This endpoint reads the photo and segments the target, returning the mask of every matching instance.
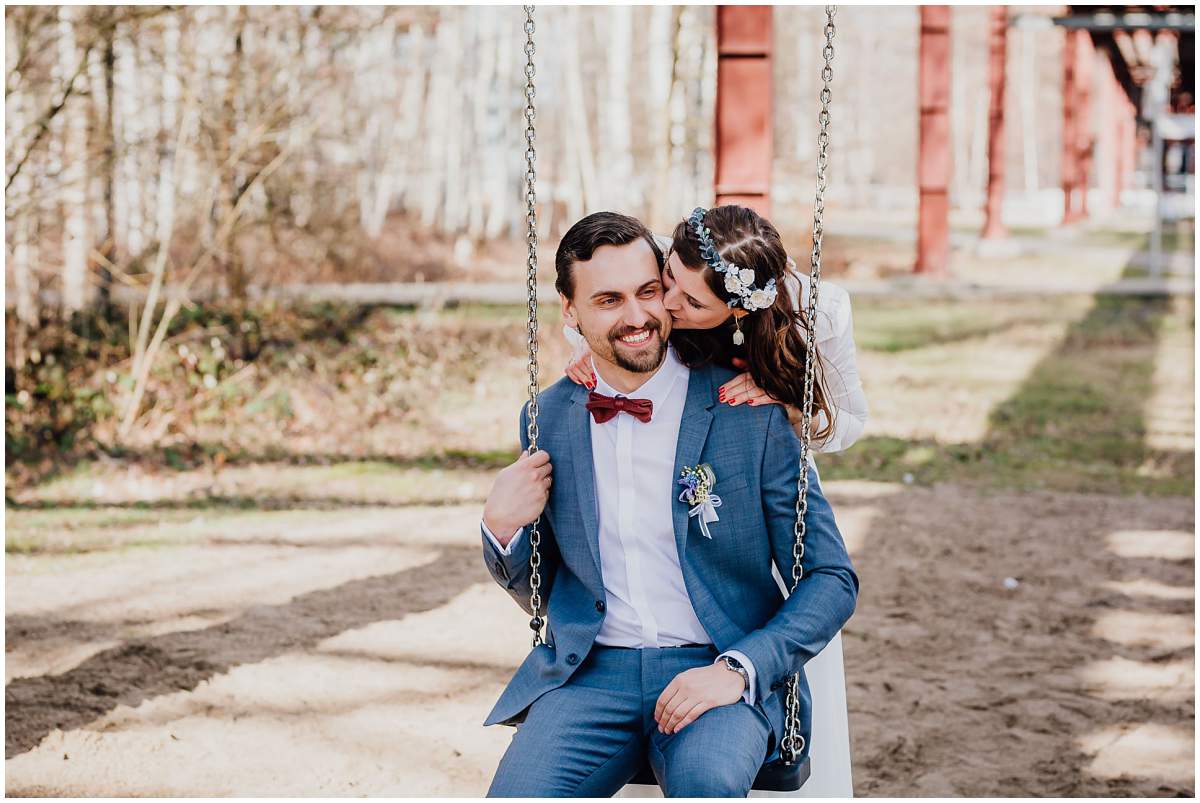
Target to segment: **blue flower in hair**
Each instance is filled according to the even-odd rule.
[[[733,296],[727,303],[729,307],[741,306],[748,311],[753,311],[771,306],[777,297],[776,280],[770,279],[763,288],[755,288],[754,272],[725,261],[720,255],[712,238],[710,230],[705,226],[703,220],[707,210],[698,206],[690,216],[688,222],[699,243],[699,254],[715,272],[726,274],[725,289]]]

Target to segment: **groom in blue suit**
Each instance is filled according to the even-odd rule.
[[[548,614],[546,641],[531,650],[483,724],[515,724],[517,730],[497,769],[488,796],[611,796],[626,784],[648,758],[666,796],[746,797],[762,763],[776,755],[784,732],[786,680],[824,647],[854,612],[859,582],[816,476],[809,487],[801,582],[787,598],[771,573],[773,561],[782,577],[791,578],[800,447],[782,406],[718,405],[718,388],[734,374],[711,364],[689,370],[668,344],[672,318],[663,306],[662,254],[647,228],[631,217],[599,212],[576,223],[563,238],[555,259],[564,320],[588,339],[597,373],[594,388],[562,379],[539,395],[539,449],[500,471],[484,509],[482,536],[485,562],[494,579],[531,615],[530,523],[539,516],[542,615]],[[682,471],[710,467],[710,497],[680,501]],[[809,689],[800,674],[800,729],[807,757],[812,711]],[[521,415],[521,445],[527,448],[527,408]]]

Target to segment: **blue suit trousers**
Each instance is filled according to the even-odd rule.
[[[777,741],[763,708],[740,701],[709,710],[675,734],[659,733],[653,714],[659,695],[676,675],[689,669],[709,665],[717,658],[715,646],[636,648],[609,647],[596,644],[568,682],[543,694],[532,703],[500,762],[487,796],[492,797],[610,797],[620,790],[648,758],[666,797],[746,797],[760,767],[773,751]]]

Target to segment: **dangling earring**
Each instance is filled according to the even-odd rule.
[[[740,318],[736,315],[734,316],[735,324],[735,332],[732,339],[735,346],[743,346],[745,339],[744,335],[740,329]]]

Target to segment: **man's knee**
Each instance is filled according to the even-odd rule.
[[[664,749],[665,774],[664,795],[671,797],[746,797],[766,756],[771,734],[770,725],[762,714],[749,708],[732,708],[710,711],[672,738],[674,743]]]
[[[523,767],[502,762],[497,771],[488,790],[486,797],[493,798],[522,797],[561,797],[567,793],[563,784],[561,776],[557,779],[547,773],[539,772],[530,767]]]
[[[541,739],[532,738],[535,734],[528,731],[528,719],[516,732],[500,761],[494,777],[487,793],[487,797],[551,797],[564,795],[567,782],[563,772],[565,762],[554,754],[554,746]]]
[[[757,768],[748,773],[744,767],[738,767],[732,762],[723,762],[719,756],[713,756],[710,762],[692,764],[674,769],[668,769],[666,781],[663,786],[664,795],[668,797],[696,797],[727,798],[746,797],[751,789]]]

